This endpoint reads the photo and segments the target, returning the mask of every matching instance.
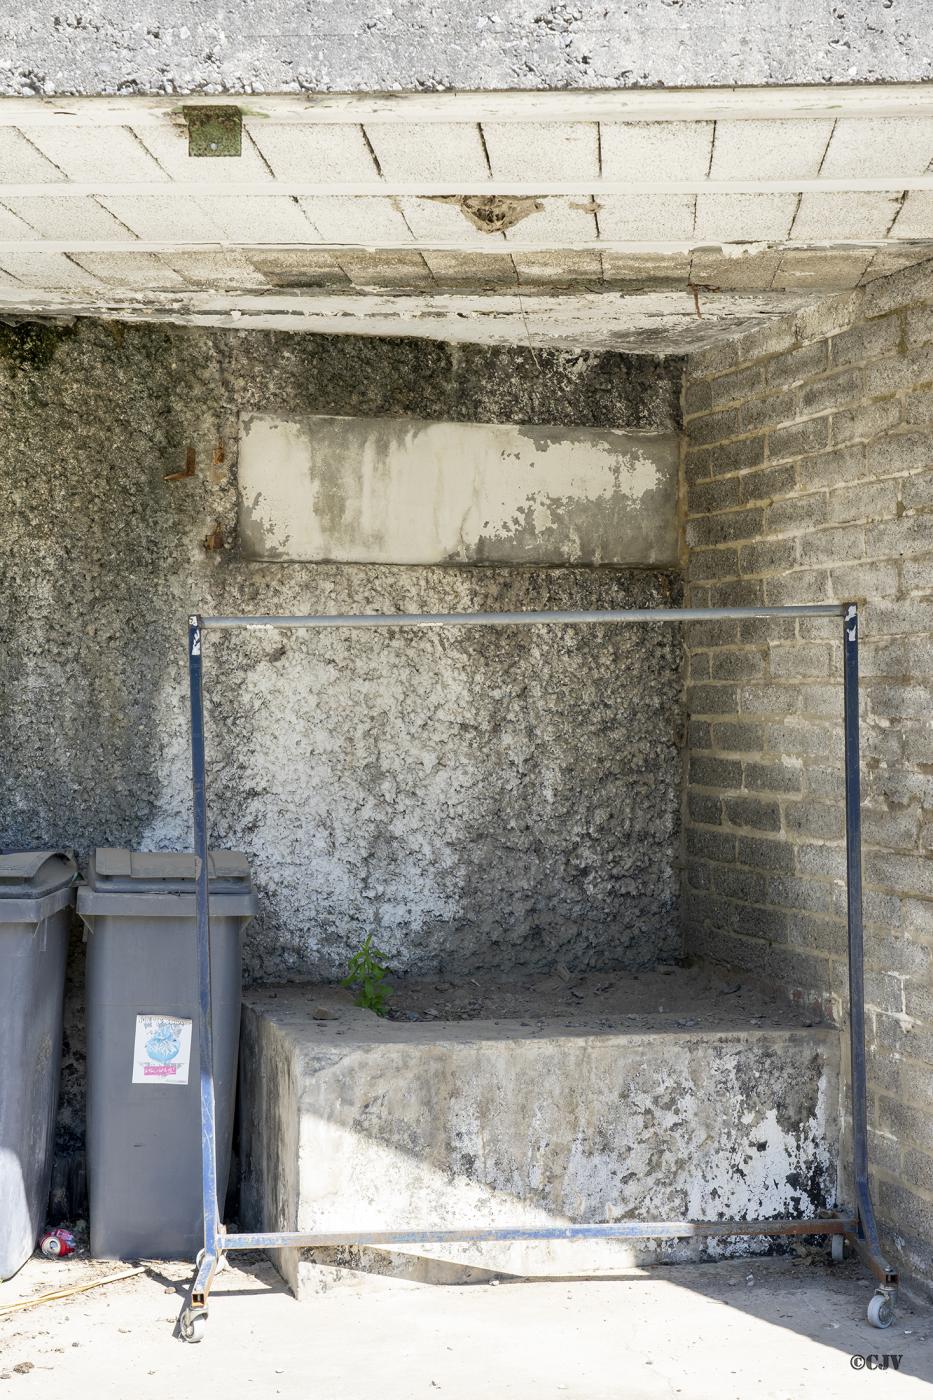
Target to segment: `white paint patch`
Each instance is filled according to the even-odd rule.
[[[239,469],[241,541],[247,556],[258,559],[419,564],[454,562],[675,564],[677,445],[673,435],[637,435],[608,430],[323,416],[294,419],[259,414],[245,421],[241,434]]]

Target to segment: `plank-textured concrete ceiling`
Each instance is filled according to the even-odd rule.
[[[933,89],[903,87],[464,94],[196,99],[187,105],[237,105],[244,115],[240,156],[190,156],[186,118],[179,101],[150,97],[0,99],[0,312],[160,318],[197,323],[680,352],[933,255]]]

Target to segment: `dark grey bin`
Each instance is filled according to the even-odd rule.
[[[87,883],[79,890],[78,911],[88,929],[87,986],[88,1083],[87,1152],[91,1252],[94,1257],[131,1260],[141,1258],[193,1260],[203,1245],[195,885],[195,856],[190,853],[134,853],[121,849],[99,849],[92,860]],[[241,987],[241,934],[257,907],[246,857],[236,852],[214,852],[209,859],[214,1062],[219,1200],[223,1202],[228,1174],[235,1099]]]
[[[10,1278],[32,1254],[48,1205],[61,1056],[63,991],[77,867],[70,852],[30,852],[0,856],[0,991],[4,1000],[0,1024],[0,1279]]]

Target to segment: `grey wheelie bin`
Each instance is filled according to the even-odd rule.
[[[195,885],[195,856],[190,853],[133,853],[124,849],[98,849],[92,860],[86,885],[79,890],[78,911],[88,930],[87,985],[87,1157],[91,1252],[94,1257],[122,1259],[152,1258],[193,1260],[203,1245]],[[257,907],[246,857],[236,852],[215,852],[209,858],[214,1062],[219,1199],[223,1202],[229,1168],[235,1098],[241,988],[241,934]]]
[[[0,856],[0,1078],[0,1279],[10,1278],[32,1254],[48,1205],[62,1041],[62,1010],[67,952],[77,869],[71,852],[30,852]]]

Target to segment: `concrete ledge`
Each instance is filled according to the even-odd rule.
[[[814,1215],[834,1204],[838,1142],[838,1032],[828,1028],[782,1025],[753,1028],[731,1023],[728,1010],[693,1029],[676,1028],[662,1017],[646,1030],[646,1017],[622,1017],[613,1029],[563,1017],[531,1024],[514,1021],[390,1022],[353,1007],[343,993],[321,988],[286,987],[245,994],[241,1054],[241,1223],[245,1229],[343,1230],[596,1222],[618,1219],[724,1219]],[[349,1277],[377,1274],[399,1281],[460,1283],[500,1274],[536,1277],[609,1274],[646,1260],[710,1257],[766,1251],[766,1239],[641,1245],[612,1241],[421,1246],[384,1252],[374,1250],[274,1251],[274,1261],[298,1297]]]
[[[233,0],[222,8],[165,0],[154,11],[119,0],[87,0],[77,16],[41,0],[27,6],[7,7],[0,23],[0,92],[8,94],[153,93],[378,92],[454,89],[599,89],[836,83],[928,80],[932,74],[922,5],[906,3],[887,9],[874,0],[853,0],[845,6],[815,5],[804,0],[719,0],[677,8],[647,0],[614,6],[529,5],[528,0],[504,0],[493,9],[483,0],[462,0],[455,5],[429,0],[410,0],[390,7],[372,2],[314,4],[311,0],[274,0],[260,8],[246,0]]]

